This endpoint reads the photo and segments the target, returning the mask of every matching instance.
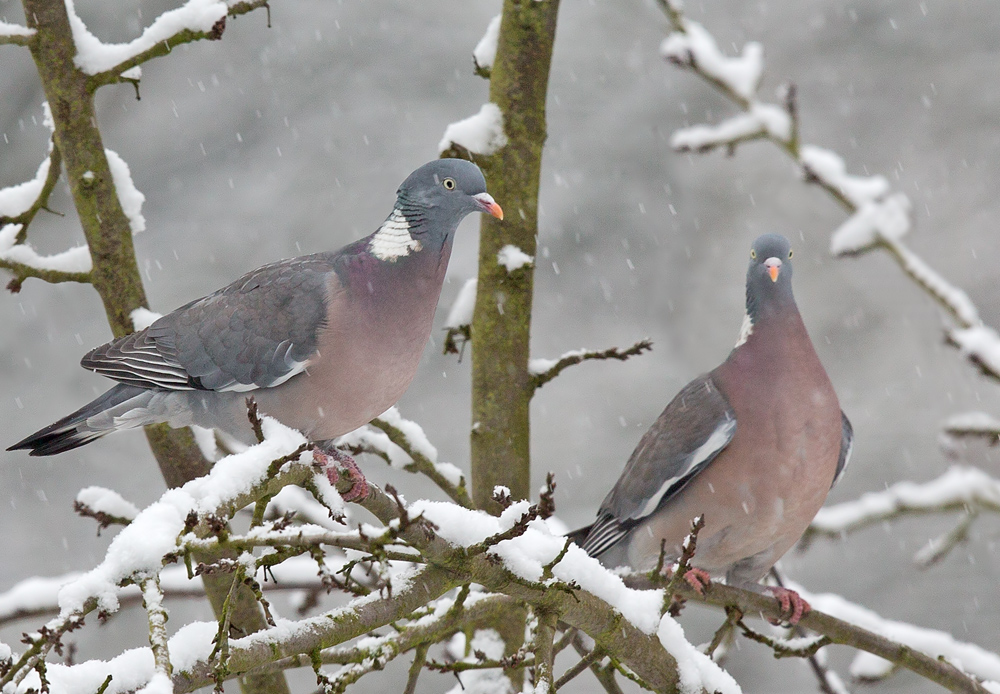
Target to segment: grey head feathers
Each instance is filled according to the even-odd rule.
[[[747,316],[753,324],[785,307],[795,304],[792,289],[792,265],[791,260],[793,253],[789,241],[783,236],[776,234],[766,234],[757,238],[752,245],[746,280],[746,304]]]
[[[378,259],[393,262],[398,258],[420,250],[426,246],[437,247],[448,241],[464,217],[473,212],[484,212],[503,219],[502,209],[486,191],[485,179],[479,168],[473,163],[458,159],[443,159],[430,162],[415,170],[398,188],[395,207],[381,227],[373,234],[369,243],[369,251]]]

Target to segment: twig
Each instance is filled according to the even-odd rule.
[[[160,589],[158,575],[141,580],[140,585],[143,598],[143,605],[147,612],[149,628],[149,640],[154,659],[154,671],[167,678],[172,676],[172,665],[170,659],[166,626],[168,616],[167,611],[163,604],[164,595]]]
[[[40,279],[46,282],[54,284],[68,282],[91,283],[91,272],[70,272],[42,269],[26,264],[6,259],[0,258],[0,267],[14,274],[14,278],[10,280],[6,287],[11,293],[18,293],[26,279],[33,278]]]
[[[537,389],[552,380],[568,367],[590,360],[605,360],[612,359],[625,361],[631,357],[639,355],[643,352],[652,349],[652,341],[648,338],[635,343],[629,348],[623,349],[616,347],[598,351],[581,351],[570,353],[558,359],[555,363],[540,371],[531,375],[531,385],[533,389]]]
[[[10,224],[18,224],[22,227],[18,232],[16,241],[21,244],[26,240],[27,230],[37,213],[42,209],[49,210],[48,206],[49,198],[57,183],[62,171],[62,158],[60,152],[53,139],[50,143],[50,147],[48,157],[49,165],[45,180],[38,195],[29,208],[14,216],[8,217],[0,215],[0,228]]]
[[[714,655],[717,650],[728,637],[732,634],[736,624],[742,620],[743,614],[738,608],[730,606],[725,607],[726,619],[714,634],[712,639],[705,650],[706,655],[714,659]]]
[[[888,235],[875,227],[870,243],[861,247],[838,251],[842,254],[854,254],[877,248],[885,250],[896,260],[903,272],[950,314],[961,328],[966,329],[981,325],[978,311],[964,292],[950,284],[904,244],[900,237],[905,232]],[[779,136],[769,130],[765,137],[781,147],[801,168],[804,181],[818,185],[849,213],[855,216],[861,208],[858,200],[851,197],[835,180],[831,180],[802,156],[804,148],[799,141],[799,114],[794,87],[789,87],[785,95],[784,110],[789,119],[788,138]],[[705,71],[689,50],[690,61],[672,61],[692,71],[715,88],[747,114],[760,105],[754,100],[749,100],[734,90],[730,84]],[[679,4],[672,0],[657,0],[667,16],[674,32],[684,34],[686,22]],[[994,365],[980,358],[975,351],[963,349],[967,357],[981,368],[986,375],[1000,380],[1000,375]],[[745,133],[729,141],[720,140],[715,144],[728,146],[731,150],[745,138]],[[887,191],[867,202],[878,206],[893,196]],[[952,343],[957,345],[957,340],[949,339]]]
[[[177,46],[201,40],[220,40],[225,30],[227,17],[235,17],[252,11],[261,7],[266,7],[268,11],[268,26],[270,26],[270,9],[267,0],[243,0],[229,5],[227,12],[209,31],[194,31],[186,28],[158,42],[146,50],[134,55],[111,68],[91,76],[88,82],[89,91],[94,91],[102,86],[130,80],[122,78],[122,74],[155,58],[167,55]]]
[[[407,682],[403,694],[415,694],[417,682],[425,663],[430,644],[422,644],[415,649],[413,661],[409,670]]]
[[[616,680],[616,669],[612,661],[609,661],[607,665],[602,666],[595,659],[589,666],[595,677],[608,694],[623,694],[621,689]],[[594,651],[587,649],[580,634],[578,632],[573,639],[572,644],[577,653],[583,657],[585,657]]]
[[[603,653],[600,649],[595,647],[573,666],[564,672],[562,676],[554,683],[553,687],[554,691],[560,689],[582,672],[590,667],[603,657]]]
[[[29,47],[34,43],[37,32],[28,29],[28,32],[22,33],[0,34],[0,45],[17,45]]]
[[[530,649],[534,656],[533,677],[534,691],[546,694],[553,692],[558,688],[554,686],[554,639],[559,615],[555,611],[536,610],[537,620],[537,628]]]
[[[439,470],[435,462],[429,459],[414,446],[404,432],[381,418],[372,419],[371,424],[384,432],[392,442],[404,450],[413,461],[402,468],[409,472],[423,474],[429,478],[456,503],[466,508],[474,507],[465,485],[464,475],[459,485],[452,484]],[[373,452],[382,455],[377,451],[368,451]]]

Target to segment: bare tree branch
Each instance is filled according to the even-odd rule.
[[[648,338],[640,341],[625,349],[614,347],[597,351],[580,350],[568,353],[553,362],[552,360],[536,359],[529,362],[529,370],[533,389],[537,389],[555,378],[565,369],[588,360],[605,360],[612,359],[623,361],[652,349],[652,341]]]

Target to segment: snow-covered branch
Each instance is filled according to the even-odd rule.
[[[977,468],[954,466],[940,477],[927,483],[899,482],[884,491],[867,493],[857,500],[823,508],[814,519],[803,538],[804,543],[817,536],[837,538],[866,527],[904,516],[933,514],[960,511],[968,513],[983,511],[1000,513],[1000,482]]]
[[[431,444],[423,430],[416,422],[403,418],[394,406],[367,425],[338,439],[338,445],[346,447],[356,453],[369,453],[379,456],[392,466],[414,473],[419,473],[428,477],[454,501],[467,508],[473,507],[466,485],[465,478],[460,469],[451,463],[437,461],[437,449]],[[381,433],[372,431],[371,426],[380,429]]]
[[[36,33],[33,29],[12,23],[0,20],[0,45],[8,44],[15,45],[30,46]]]
[[[48,256],[42,256],[28,244],[17,240],[23,230],[20,224],[8,224],[0,229],[0,267],[14,274],[6,289],[15,293],[19,291],[24,281],[29,278],[36,278],[52,283],[71,282],[90,283],[91,259],[87,245],[75,247],[63,252]]]
[[[850,603],[839,596],[828,594],[810,594],[798,586],[792,586],[814,608],[799,621],[801,626],[828,639],[830,643],[845,645],[905,668],[952,691],[973,694],[988,694],[996,689],[986,689],[978,678],[989,680],[991,687],[998,687],[993,681],[1000,681],[1000,657],[975,645],[957,641],[947,633],[884,619],[868,609]],[[713,582],[701,595],[684,582],[676,587],[683,599],[723,607],[735,607],[744,615],[760,615],[766,618],[781,619],[780,606],[769,596]],[[650,588],[662,583],[662,579],[652,582],[648,574],[626,576],[626,584],[636,588]],[[951,662],[961,663],[960,669]]]
[[[848,211],[850,216],[831,236],[831,252],[835,255],[858,254],[878,247],[889,252],[904,272],[954,318],[959,327],[949,331],[948,339],[990,376],[1000,379],[1000,337],[994,329],[983,325],[976,307],[965,292],[945,279],[904,244],[903,238],[911,228],[911,202],[904,193],[893,191],[884,176],[858,176],[847,174],[844,159],[833,151],[799,142],[799,127],[794,85],[785,86],[785,105],[764,104],[756,99],[764,65],[761,46],[756,43],[746,44],[742,57],[732,58],[724,55],[709,32],[701,25],[686,18],[677,0],[658,0],[671,23],[672,33],[662,42],[661,53],[673,63],[690,70],[715,87],[743,112],[717,125],[696,125],[677,130],[671,144],[680,151],[705,151],[724,146],[731,154],[740,143],[756,139],[767,139],[777,144],[798,164],[804,180],[820,186]]]
[[[534,358],[530,360],[528,368],[535,389],[539,388],[555,378],[565,369],[588,360],[604,360],[613,359],[621,361],[625,361],[633,356],[637,356],[648,350],[652,350],[652,342],[649,338],[639,341],[625,349],[616,347],[595,351],[582,349],[566,352],[557,359]]]
[[[77,52],[74,62],[84,73],[92,76],[90,83],[92,90],[104,85],[125,81],[136,82],[141,76],[141,65],[152,59],[169,54],[176,46],[200,40],[220,40],[226,27],[226,18],[245,14],[261,7],[268,7],[267,0],[246,0],[228,3],[218,0],[188,0],[182,7],[162,13],[140,36],[128,43],[118,44],[105,44],[92,34],[77,14],[71,0],[67,0],[67,8]]]

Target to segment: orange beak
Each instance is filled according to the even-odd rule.
[[[779,275],[780,271],[780,265],[772,265],[768,267],[768,273],[773,283],[776,281]]]
[[[483,211],[501,220],[503,220],[504,215],[501,206],[495,202],[493,198],[487,193],[481,193],[473,196]]]

